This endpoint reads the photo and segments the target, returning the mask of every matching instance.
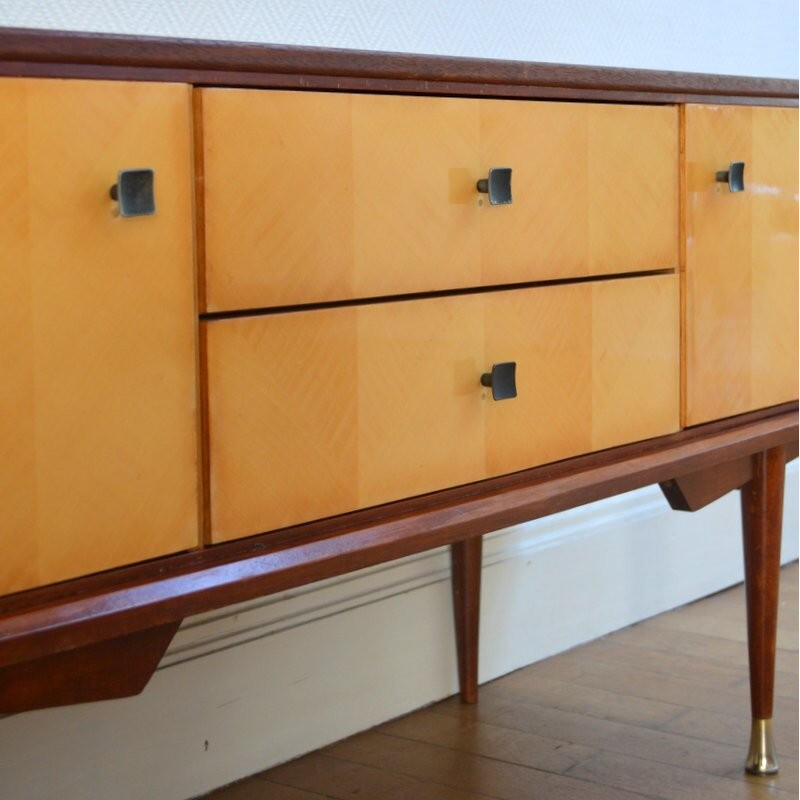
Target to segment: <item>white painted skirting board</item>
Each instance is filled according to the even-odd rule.
[[[0,718],[0,796],[18,800],[184,800],[452,694],[457,690],[447,552],[439,550],[185,621],[144,694],[135,698]],[[481,630],[481,682],[653,615],[742,581],[738,495],[734,493],[694,515],[671,512],[656,486],[489,535],[485,541]],[[783,562],[797,559],[798,473],[796,461],[787,468]]]

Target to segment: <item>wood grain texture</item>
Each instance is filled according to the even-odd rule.
[[[205,161],[206,247],[206,309],[212,311],[291,304],[451,288],[480,283],[480,232],[475,181],[479,178],[477,105],[471,100],[214,90],[202,90]],[[235,130],[238,146],[228,146]]]
[[[603,448],[678,430],[678,303],[676,274],[588,284],[568,285],[204,322],[208,370],[212,541],[223,541],[466,483]],[[503,361],[516,361],[518,397],[496,403],[479,382],[481,374]]]
[[[0,217],[0,335],[4,377],[0,387],[0,496],[8,498],[0,538],[4,555],[0,569],[0,593],[14,591],[197,546],[197,499],[195,323],[190,161],[190,99],[187,87],[16,79],[0,79],[0,157],[6,165],[0,174],[3,213]],[[108,192],[120,169],[148,166],[155,169],[157,214],[144,218],[120,219]]]
[[[492,166],[510,166],[513,170],[512,186],[514,201],[510,207],[484,207],[481,215],[482,279],[484,284],[500,284],[547,279],[677,268],[678,180],[678,117],[676,107],[657,107],[480,101],[480,176],[486,175]]]
[[[798,131],[797,112],[787,109],[687,106],[686,111],[686,295],[685,328],[686,394],[685,423],[691,425],[796,398],[799,369],[796,331],[798,327]],[[725,184],[715,182],[715,171],[727,169],[730,161],[745,161],[745,192],[730,193]]]
[[[798,82],[793,80],[464,58],[287,46],[88,33],[0,28],[0,71],[23,74],[151,80],[167,80],[208,85],[246,85],[349,90],[560,98],[648,102],[681,102],[710,96],[709,102],[724,102],[731,97],[740,102],[776,102],[797,105]]]
[[[231,320],[224,323],[203,324],[207,368],[209,435],[211,537],[215,542],[229,537],[232,531],[258,532],[266,512],[277,528],[291,523],[300,508],[306,520],[324,517],[358,506],[359,444],[358,415],[358,321],[355,309],[265,317],[262,324],[252,324],[253,320]]]
[[[197,92],[203,123],[203,184],[205,188],[205,309],[213,312],[609,274],[677,268],[678,172],[678,121],[676,108],[630,107],[439,98],[204,89]],[[492,207],[476,189],[476,182],[497,166],[511,166],[514,204]]]
[[[609,281],[592,284],[592,451],[621,444],[620,433],[631,440],[646,439],[677,428],[679,413],[679,277],[666,275],[655,278],[638,278],[618,283]]]

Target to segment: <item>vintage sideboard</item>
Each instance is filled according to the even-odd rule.
[[[770,733],[784,464],[797,453],[798,129],[796,81],[3,29],[0,33],[0,354],[0,495],[6,512],[0,536],[0,713],[131,695],[142,690],[184,617],[431,548],[450,544],[461,692],[466,703],[476,701],[481,536],[492,530],[657,482],[674,508],[690,512],[737,488],[742,497],[753,729],[746,767],[757,774],[777,771]]]

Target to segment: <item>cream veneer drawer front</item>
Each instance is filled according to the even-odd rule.
[[[673,432],[678,429],[678,279],[673,275],[629,279],[218,320],[202,323],[206,345],[209,416],[211,540],[235,538],[477,480],[609,446]],[[517,398],[495,402],[479,376],[504,360],[517,362]]]
[[[685,109],[686,213],[686,424],[693,425],[796,399],[798,391],[798,109],[687,105]],[[716,172],[726,170],[732,161],[744,161],[744,191],[731,193],[726,185],[715,180]]]
[[[0,537],[0,592],[10,592],[198,546],[196,338],[191,165],[191,96],[189,86],[118,82],[5,79],[0,80],[0,364],[0,494],[4,506]],[[108,193],[121,168],[154,168],[156,214],[123,220]]]
[[[266,307],[601,274],[676,268],[678,209],[678,108],[662,107],[216,89],[195,91],[197,129],[203,136],[198,171],[204,215],[205,307],[209,311]],[[493,167],[512,167],[512,205],[491,206],[475,185]]]

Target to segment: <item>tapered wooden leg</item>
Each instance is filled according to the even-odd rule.
[[[750,677],[751,703],[753,722],[750,745],[746,762],[746,770],[753,774],[772,774],[778,771],[772,734],[773,699],[781,541],[785,455],[783,447],[778,447],[753,456],[753,478],[741,488]]]
[[[452,587],[461,700],[465,703],[476,703],[478,698],[478,655],[480,600],[482,554],[482,536],[477,536],[451,545]]]

